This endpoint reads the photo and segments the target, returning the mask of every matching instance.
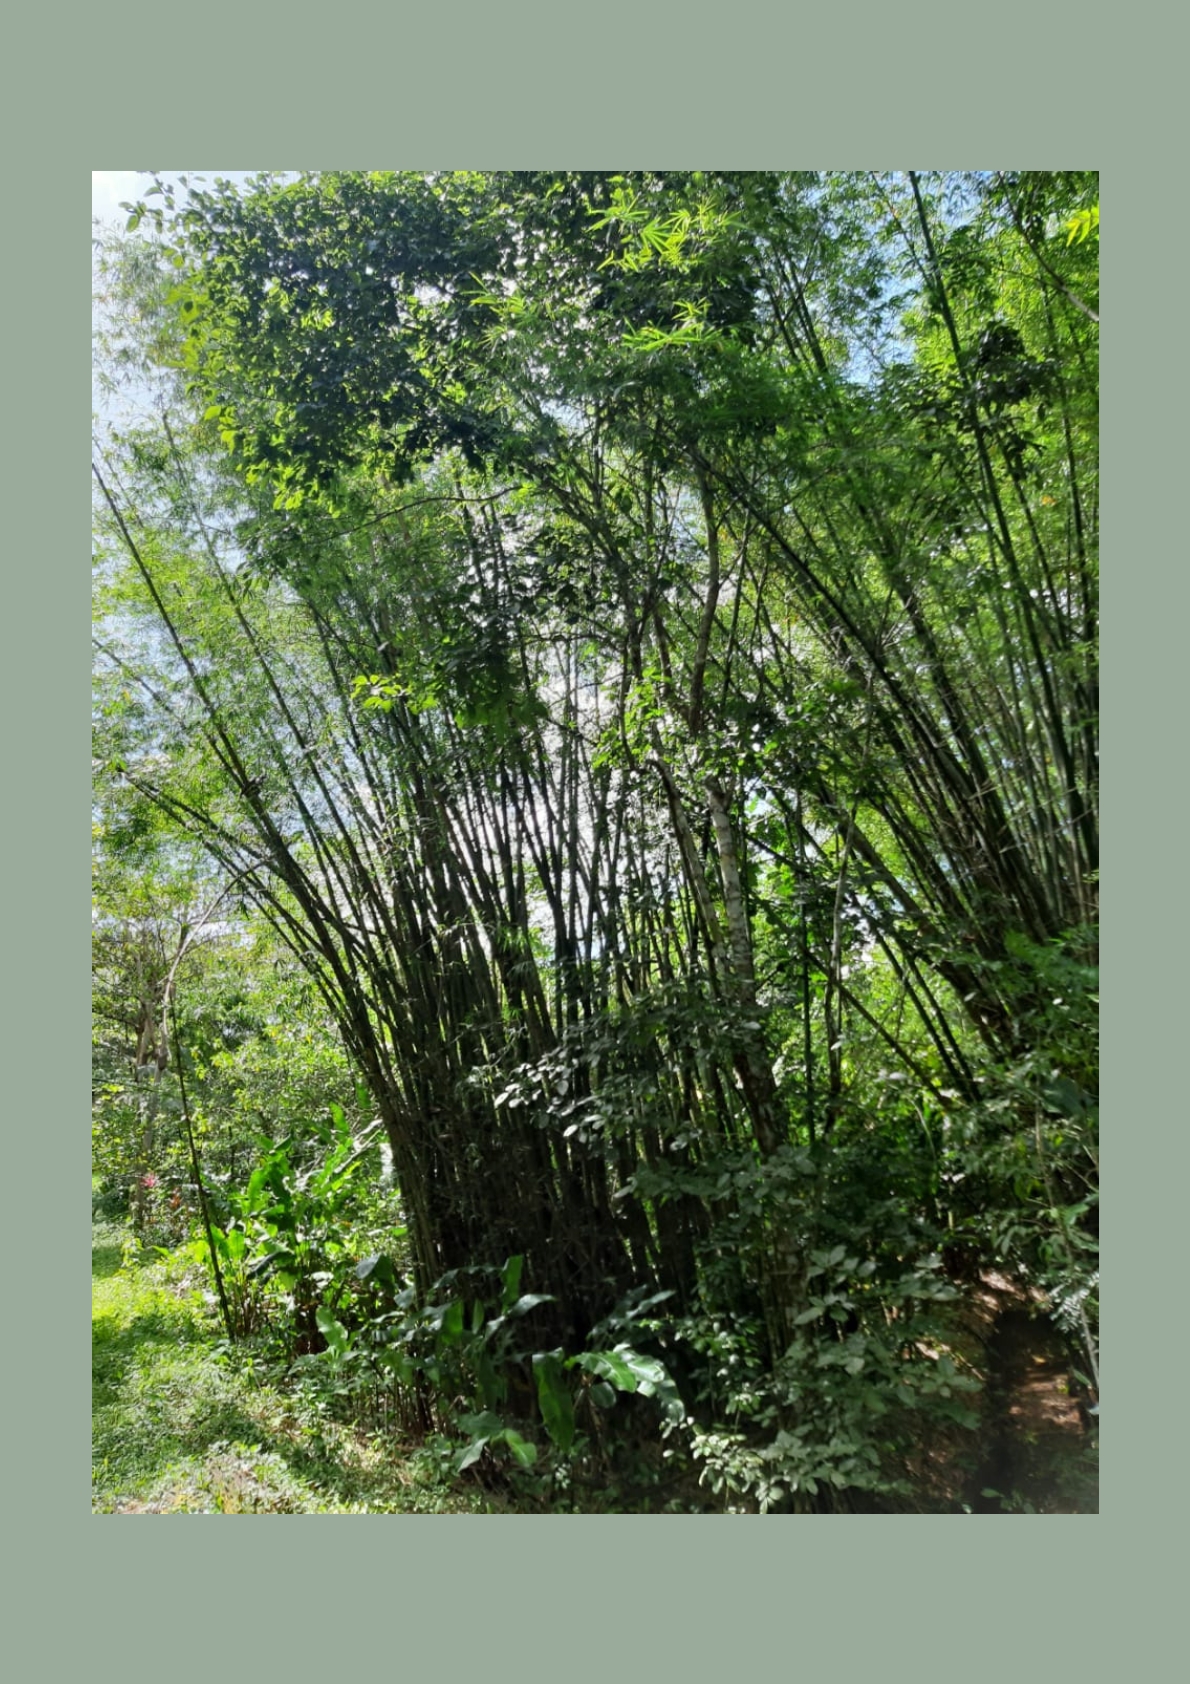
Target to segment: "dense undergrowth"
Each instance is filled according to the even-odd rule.
[[[345,1387],[333,1376],[279,1366],[259,1337],[228,1351],[211,1293],[188,1248],[145,1250],[124,1225],[100,1219],[92,1231],[92,1510],[105,1513],[463,1513],[613,1511],[619,1507],[662,1508],[676,1481],[658,1459],[641,1456],[626,1487],[603,1477],[592,1485],[580,1466],[554,1466],[537,1479],[512,1480],[507,1466],[465,1464],[467,1435],[400,1431],[364,1387]]]
[[[475,1374],[484,1372],[486,1347],[432,1313],[420,1321],[421,1361],[407,1316],[403,1343],[359,1337],[324,1313],[320,1351],[287,1357],[264,1326],[228,1343],[199,1245],[147,1246],[100,1210],[92,1227],[93,1507],[94,1512],[364,1513],[762,1512],[823,1506],[791,1503],[744,1434],[693,1433],[663,1365],[626,1345],[570,1365],[579,1384],[570,1387],[558,1353],[522,1365],[538,1382],[536,1404],[528,1378],[517,1393],[513,1344],[504,1340],[502,1374],[488,1366],[490,1410],[475,1406]],[[833,1494],[836,1512],[1097,1512],[1097,1448],[1074,1418],[1077,1372],[1059,1335],[1021,1290],[1001,1278],[941,1319],[931,1354],[937,1388],[963,1401],[947,1420],[927,1411],[917,1436],[902,1429],[897,1456],[885,1460],[882,1479]]]

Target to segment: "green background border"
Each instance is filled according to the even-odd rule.
[[[1177,1278],[1183,1133],[1162,1075],[1181,1046],[1174,806],[1180,794],[1182,559],[1167,511],[1180,485],[1181,398],[1177,383],[1180,197],[1161,173],[1178,154],[1173,42],[1153,43],[1145,66],[1120,56],[1135,13],[1108,33],[1068,8],[849,7],[812,22],[781,7],[455,6],[441,13],[260,13],[108,7],[69,25],[60,13],[14,32],[10,77],[26,139],[10,168],[10,482],[7,600],[9,1076],[8,1517],[30,1580],[12,1605],[41,1611],[8,1645],[29,1649],[21,1678],[117,1668],[128,1677],[245,1672],[250,1665],[305,1678],[351,1663],[435,1666],[435,1676],[561,1668],[627,1674],[762,1666],[859,1680],[869,1668],[1044,1678],[1113,1651],[1120,1621],[1129,1629],[1128,1672],[1145,1677],[1145,1653],[1173,1662],[1172,1575],[1181,1538],[1180,1325],[1165,1284]],[[771,1538],[673,1516],[661,1534],[624,1515],[559,1533],[505,1517],[499,1534],[466,1517],[388,1517],[387,1527],[207,1537],[194,1528],[80,1530],[87,1503],[83,1474],[82,1259],[74,1253],[74,1187],[84,1182],[85,1013],[82,466],[57,455],[75,409],[75,322],[83,236],[56,201],[85,145],[93,165],[142,163],[655,166],[1082,165],[1109,160],[1108,312],[1129,322],[1128,351],[1108,358],[1108,533],[1117,535],[1107,582],[1108,828],[1108,1215],[1106,1532],[1070,1518],[1008,1538],[981,1527],[945,1535],[925,1517],[856,1517]]]

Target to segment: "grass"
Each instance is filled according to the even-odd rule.
[[[315,1400],[291,1395],[254,1379],[248,1360],[227,1358],[201,1281],[177,1259],[145,1257],[121,1226],[99,1223],[92,1229],[92,1510],[105,1513],[164,1513],[472,1512],[483,1505],[479,1497],[450,1488],[419,1448],[369,1437],[328,1419]]]

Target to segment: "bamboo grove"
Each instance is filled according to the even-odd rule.
[[[159,191],[137,213],[140,231],[106,256],[108,378],[134,371],[153,412],[104,436],[96,452],[98,761],[121,809],[200,845],[231,899],[258,909],[312,979],[383,1124],[408,1221],[411,1279],[422,1302],[447,1273],[523,1255],[545,1346],[579,1352],[626,1294],[667,1294],[653,1331],[709,1456],[758,1456],[873,1489],[900,1416],[941,1402],[919,1331],[953,1291],[939,1265],[1008,1257],[1048,1289],[1095,1356],[1097,776],[1097,179],[1089,174],[372,173]],[[730,1346],[750,1402],[713,1377]],[[854,1455],[827,1453],[845,1415]]]

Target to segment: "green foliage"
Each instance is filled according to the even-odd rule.
[[[1075,212],[1067,221],[1067,245],[1081,243],[1093,232],[1098,239],[1099,231],[1099,203]]]
[[[92,1505],[97,1512],[260,1513],[359,1512],[470,1512],[481,1504],[475,1493],[449,1485],[409,1442],[397,1456],[360,1443],[360,1434],[329,1419],[322,1401],[270,1382],[259,1367],[232,1365],[219,1350],[212,1309],[197,1286],[193,1262],[181,1250],[150,1259],[134,1244],[121,1267],[125,1228],[93,1228],[92,1347],[93,1378]]]
[[[238,1315],[331,1413],[388,1414],[429,1436],[444,1467],[553,1502],[663,1438],[678,1478],[698,1464],[718,1500],[761,1508],[898,1499],[913,1445],[964,1429],[971,1375],[954,1347],[952,1285],[994,1263],[1039,1286],[1096,1373],[1097,1225],[1097,179],[1089,172],[876,173],[314,172],[148,201],[140,239],[108,263],[107,369],[151,375],[164,419],[113,439],[97,470],[98,995],[111,1010],[96,1054],[96,1161],[143,1227],[209,1198]],[[179,1022],[177,1070],[129,1070],[130,1049],[157,1046],[167,994]],[[228,896],[226,929],[194,951],[197,881]],[[318,1123],[360,1081],[356,1105]]]

